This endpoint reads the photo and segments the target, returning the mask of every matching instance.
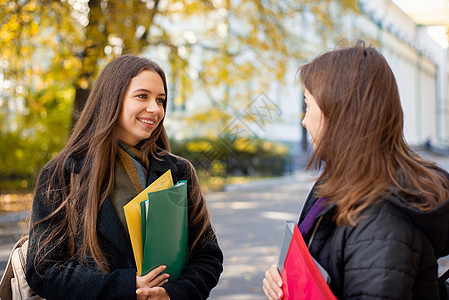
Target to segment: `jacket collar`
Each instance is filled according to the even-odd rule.
[[[149,163],[148,183],[150,184],[161,176],[170,169],[173,177],[173,181],[176,183],[178,179],[177,176],[178,168],[174,161],[173,162],[174,157],[169,154],[166,154],[161,156],[157,155],[156,154],[156,158],[150,155],[149,159],[150,165]]]

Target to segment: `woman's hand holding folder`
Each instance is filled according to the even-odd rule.
[[[312,257],[295,222],[287,221],[284,234],[278,264],[278,266],[272,265],[265,274],[263,282],[263,289],[267,299],[306,300],[304,299],[323,300],[337,300],[329,287],[325,278],[329,277],[326,271]]]
[[[154,299],[163,299],[165,300],[169,298],[164,288],[160,287],[168,281],[169,274],[165,273],[161,273],[166,269],[166,265],[162,265],[154,269],[144,276],[140,276],[136,275],[136,288],[137,300],[144,300],[149,298]]]
[[[269,300],[274,300],[281,299],[283,298],[282,287],[282,280],[277,267],[276,265],[272,265],[265,273],[265,277],[263,280],[263,290],[265,294],[266,295],[270,297]]]

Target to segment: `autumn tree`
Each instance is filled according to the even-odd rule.
[[[220,128],[239,110],[246,105],[259,93],[267,90],[269,85],[273,82],[284,82],[288,68],[297,68],[311,52],[321,49],[327,44],[349,36],[340,30],[340,21],[342,16],[349,13],[357,13],[357,2],[352,0],[328,1],[263,1],[257,0],[235,1],[216,1],[221,4],[216,15],[206,17],[212,25],[206,28],[202,34],[203,56],[202,67],[198,75],[201,86],[207,93],[207,98],[213,102],[215,108],[193,116],[193,121],[200,119],[210,123],[218,123]],[[216,94],[216,89],[222,87],[222,93]],[[312,31],[316,38],[308,37]]]
[[[257,93],[257,87],[276,80],[282,80],[289,62],[293,58],[300,61],[308,50],[311,41],[304,42],[305,31],[313,30],[318,38],[314,43],[325,43],[333,37],[339,36],[338,25],[342,14],[357,11],[357,0],[322,1],[312,0],[301,1],[225,0],[129,0],[125,1],[113,0],[22,0],[16,1],[0,0],[0,83],[4,84],[0,91],[0,159],[2,166],[1,177],[12,172],[34,174],[40,166],[57,152],[66,139],[71,123],[75,121],[86,100],[98,71],[111,59],[126,52],[136,54],[162,52],[167,62],[170,85],[170,94],[177,106],[183,106],[195,88],[201,88],[213,105],[211,110],[198,113],[195,117],[207,122],[226,122],[232,114],[233,107],[252,98],[251,93]]]

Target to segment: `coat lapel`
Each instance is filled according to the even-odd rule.
[[[129,260],[134,262],[133,252],[129,237],[125,231],[116,214],[113,206],[108,197],[104,202],[100,209],[98,216],[97,227],[98,232],[105,238],[107,239],[123,253],[127,258]]]

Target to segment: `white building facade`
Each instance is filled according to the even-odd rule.
[[[427,28],[419,26],[415,22],[390,0],[378,0],[376,1],[363,1],[362,6],[363,14],[354,19],[354,28],[357,28],[361,35],[374,40],[378,43],[380,51],[384,54],[394,73],[398,84],[404,115],[404,132],[406,139],[410,145],[419,145],[427,142],[440,147],[448,147],[448,81],[449,81],[447,64],[448,58],[448,50],[431,38],[427,32]]]

